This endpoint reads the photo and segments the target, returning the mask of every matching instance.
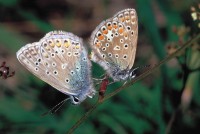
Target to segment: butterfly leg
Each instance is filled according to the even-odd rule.
[[[99,77],[101,78],[91,78],[94,80],[99,81],[103,81],[105,79],[105,75],[107,74],[104,74]],[[103,78],[102,79],[102,77],[103,77]]]
[[[128,81],[125,81],[122,86],[124,86],[127,82]]]
[[[100,79],[102,78],[91,78],[96,81],[100,81],[104,80],[104,78]]]

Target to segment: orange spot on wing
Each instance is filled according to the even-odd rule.
[[[97,42],[99,43],[94,44],[96,45],[96,47],[100,48],[101,47],[101,43]]]
[[[98,38],[98,40],[103,40],[104,38],[104,36],[103,35],[99,35]]]
[[[108,32],[108,30],[103,30],[103,34],[107,34]]]
[[[118,26],[117,25],[113,25],[113,26],[116,30]]]
[[[120,21],[124,22],[125,21],[124,17],[119,18]]]
[[[110,31],[112,28],[111,24],[110,26],[107,26],[107,27]]]
[[[122,27],[120,28],[118,29],[120,30],[118,30],[120,34],[122,34],[124,30]]]

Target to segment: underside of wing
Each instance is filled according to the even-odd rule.
[[[82,39],[70,33],[54,31],[49,33],[43,38],[38,42],[31,44],[29,44],[21,48],[17,53],[17,57],[22,64],[30,71],[38,77],[58,90],[66,94],[71,95],[78,95],[84,91],[88,92],[90,85],[89,86],[90,78],[90,70],[91,66],[89,61],[87,57],[87,52],[84,48],[82,43]]]
[[[138,32],[137,19],[136,13],[134,9],[125,9],[125,10],[118,12],[114,17],[107,20],[103,22],[98,26],[97,27],[92,34],[91,39],[91,46],[93,49],[93,53],[92,60],[96,62],[97,62],[105,68],[103,69],[110,68],[118,68],[121,70],[129,69],[132,68],[134,62],[136,50],[137,42],[137,36]]]

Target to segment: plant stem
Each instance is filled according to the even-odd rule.
[[[190,46],[200,38],[200,34],[197,35],[197,36],[187,42],[175,52],[172,54],[168,56],[164,59],[161,61],[151,69],[146,71],[142,74],[134,79],[132,81],[117,89],[111,93],[105,96],[103,100],[102,101],[102,102],[110,98],[120,92],[121,90],[130,86],[134,83],[144,78],[153,72],[157,69],[162,65],[178,55],[180,53],[188,47]]]

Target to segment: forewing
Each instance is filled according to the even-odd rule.
[[[131,69],[134,63],[135,59],[136,50],[137,46],[138,34],[138,21],[137,14],[135,10],[136,9],[127,9],[123,10],[119,12],[115,15],[114,14],[113,20],[116,21],[122,22],[128,32],[128,47],[123,47],[126,48],[121,51],[121,52],[126,54],[127,52],[128,57],[127,58],[128,64],[128,68]],[[125,52],[123,52],[124,50]]]
[[[118,67],[122,70],[126,69],[130,69],[133,65],[135,57],[136,48],[137,42],[137,31],[138,33],[137,18],[136,13],[134,9],[125,9],[125,10],[118,12],[114,17],[107,20],[101,23],[94,31],[91,37],[91,45],[95,54],[101,62],[104,62],[107,67],[104,66],[104,68],[109,68],[110,65],[111,69],[114,66]],[[95,58],[94,61],[96,60]]]

